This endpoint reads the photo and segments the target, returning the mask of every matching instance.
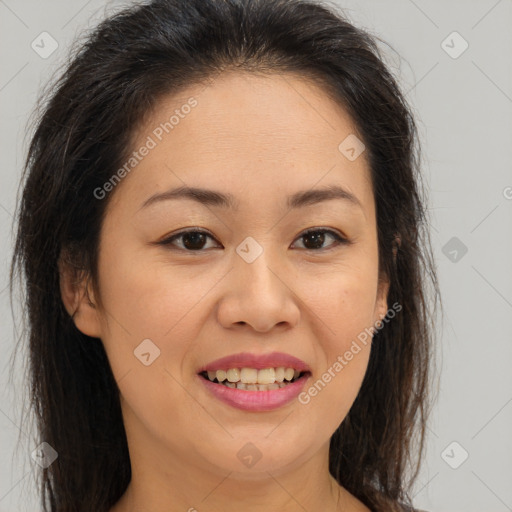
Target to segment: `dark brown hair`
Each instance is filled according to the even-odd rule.
[[[438,290],[428,231],[425,192],[421,187],[420,147],[412,112],[386,64],[374,36],[354,26],[335,6],[312,0],[154,0],[119,12],[99,24],[75,50],[65,70],[53,86],[41,111],[28,151],[17,218],[18,230],[11,270],[11,294],[16,276],[21,282],[28,335],[30,394],[39,436],[58,452],[58,459],[40,473],[43,510],[55,512],[107,512],[124,493],[132,474],[117,385],[101,341],[82,334],[64,308],[60,295],[58,260],[65,253],[78,274],[85,273],[97,286],[97,261],[100,229],[108,200],[97,200],[92,192],[109,180],[130,152],[134,131],[163,95],[177,92],[191,85],[210,81],[225,69],[267,74],[290,72],[313,79],[349,112],[366,147],[376,204],[380,272],[390,279],[388,304],[399,303],[403,309],[374,336],[368,369],[358,395],[347,416],[330,439],[330,471],[339,483],[374,511],[393,511],[412,504],[409,492],[420,468],[431,395],[432,345]],[[398,233],[402,245],[393,245]]]

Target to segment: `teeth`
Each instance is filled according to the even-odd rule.
[[[294,375],[294,370],[291,368],[286,368],[285,372],[284,373],[284,378],[289,381],[290,381],[293,379]]]
[[[276,390],[286,386],[288,384],[282,383],[260,384],[247,384],[240,382],[236,383],[224,382],[223,385],[233,388],[251,391],[265,391]]]
[[[280,367],[274,368],[258,369],[243,367],[245,368],[232,368],[225,370],[207,371],[208,379],[213,382],[215,379],[220,383],[225,383],[229,388],[257,390],[259,385],[265,386],[265,389],[278,389],[270,386],[275,385],[282,388],[281,384],[286,385],[286,381],[290,381],[299,377],[301,371],[291,368]],[[252,389],[251,385],[256,386],[256,388]]]
[[[216,377],[219,382],[223,382],[227,377],[227,375],[226,371],[222,370],[217,370],[216,373]]]
[[[241,380],[240,375],[240,370],[236,368],[232,369],[227,370],[227,378],[230,383],[235,383]]]
[[[271,368],[267,369],[262,369],[258,371],[258,384],[271,384],[275,383],[275,372],[274,368]]]
[[[252,383],[257,383],[258,371],[257,369],[247,368],[242,368],[240,375],[240,381],[247,384]]]

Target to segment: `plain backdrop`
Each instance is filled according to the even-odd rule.
[[[417,116],[423,150],[423,170],[430,197],[432,238],[440,281],[445,314],[438,341],[440,381],[439,398],[429,423],[427,455],[414,492],[414,506],[433,512],[512,512],[512,336],[509,324],[512,314],[512,0],[337,0],[352,22],[383,38],[396,52],[381,45]],[[16,360],[14,388],[7,379],[16,337],[8,294],[8,273],[13,240],[12,227],[17,192],[27,141],[27,122],[42,87],[64,61],[71,41],[81,32],[122,6],[121,2],[94,0],[0,0],[0,144],[0,461],[0,512],[40,511],[33,477],[35,466],[30,453],[40,443],[28,424],[22,421],[22,401],[24,394],[23,359]],[[22,446],[15,450],[19,436]]]

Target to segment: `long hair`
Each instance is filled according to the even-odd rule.
[[[339,483],[374,511],[393,511],[412,504],[409,491],[419,472],[430,406],[434,314],[438,289],[429,235],[425,192],[421,186],[420,147],[415,120],[395,78],[385,64],[375,36],[354,26],[335,6],[313,0],[156,0],[130,7],[104,20],[75,48],[63,73],[53,84],[38,116],[26,158],[16,219],[18,228],[11,268],[11,295],[18,277],[27,328],[31,404],[40,438],[58,451],[57,459],[39,472],[42,505],[45,512],[108,511],[123,494],[132,476],[118,390],[101,340],[81,334],[64,307],[60,295],[58,261],[64,253],[78,276],[87,274],[96,288],[99,236],[108,200],[94,200],[93,191],[108,181],[128,155],[136,128],[162,97],[198,83],[206,83],[227,69],[267,74],[290,72],[315,80],[322,89],[349,112],[366,147],[376,205],[378,240],[379,270],[390,279],[388,304],[399,303],[402,311],[374,335],[368,368],[358,395],[347,416],[331,438],[329,470]]]

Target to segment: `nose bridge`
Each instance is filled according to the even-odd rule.
[[[224,296],[219,309],[219,320],[227,327],[237,324],[249,324],[256,330],[262,332],[270,330],[274,326],[280,324],[296,325],[299,318],[299,310],[293,298],[293,294],[287,285],[286,276],[281,275],[283,266],[278,260],[277,255],[254,238],[249,236],[236,247],[236,252],[229,290]]]
[[[272,256],[267,242],[263,247],[263,243],[258,242],[255,238],[248,236],[237,246],[236,251],[238,257],[235,266],[239,267],[246,285],[260,291],[270,292],[273,285],[273,281],[277,279],[273,268],[278,266],[275,259]],[[268,242],[269,237],[265,238]]]

